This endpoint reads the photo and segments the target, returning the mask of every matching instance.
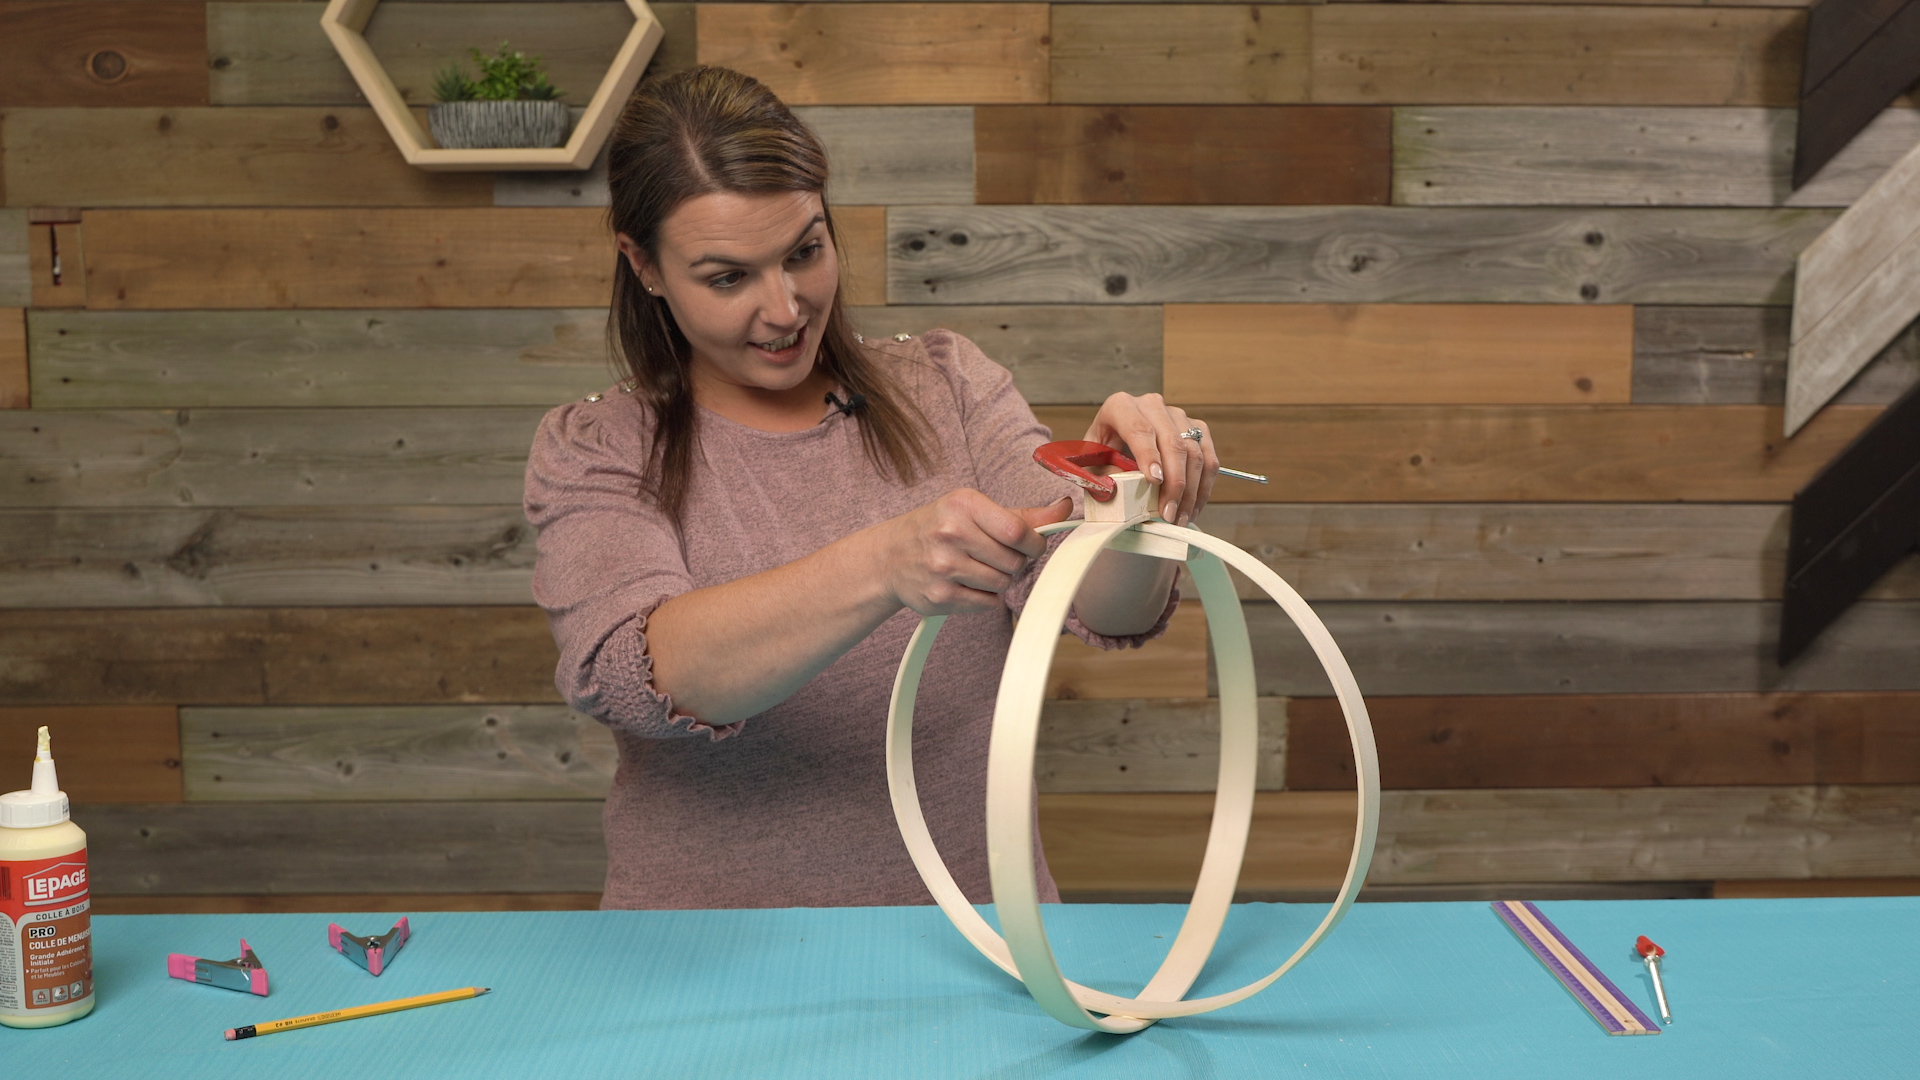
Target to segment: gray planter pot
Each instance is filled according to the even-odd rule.
[[[464,101],[433,104],[429,109],[429,126],[434,140],[440,147],[450,149],[511,148],[549,148],[563,145],[569,133],[570,119],[568,106],[562,101],[513,100],[509,101]]]

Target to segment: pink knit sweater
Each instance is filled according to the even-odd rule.
[[[689,494],[677,526],[640,494],[651,418],[634,397],[611,389],[599,400],[567,404],[547,414],[534,440],[526,476],[525,512],[539,532],[533,596],[546,611],[561,654],[555,682],[569,704],[609,725],[616,737],[620,762],[603,816],[609,856],[604,908],[696,908],[915,904],[931,902],[896,830],[888,798],[883,741],[892,679],[918,617],[903,609],[783,703],[745,721],[715,728],[681,712],[653,684],[645,634],[648,614],[669,597],[782,566],[869,525],[900,515],[958,487],[974,487],[1006,507],[1041,506],[1076,489],[1031,462],[1032,449],[1049,438],[1002,369],[961,336],[937,330],[906,345],[886,344],[881,355],[931,424],[935,468],[911,487],[880,475],[866,457],[856,422],[840,414],[806,431],[777,433],[749,428],[702,409]],[[926,821],[957,881],[973,902],[990,902],[984,823],[986,755],[996,690],[1017,613],[1045,559],[1032,564],[1006,596],[1009,609],[949,618],[927,665],[916,714],[916,765]],[[1133,639],[1104,639],[1069,620],[1072,631],[1102,646],[1136,645],[1163,631],[1177,594],[1154,631]],[[1058,896],[1042,866],[1043,900]]]

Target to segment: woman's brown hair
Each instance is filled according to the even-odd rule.
[[[686,199],[717,192],[746,194],[803,191],[819,194],[836,251],[840,244],[825,197],[829,163],[819,139],[756,79],[725,68],[700,66],[642,85],[623,109],[609,140],[610,226],[628,236],[657,263],[659,231],[667,216]],[[646,477],[656,501],[666,514],[677,519],[686,498],[699,427],[690,378],[691,348],[663,298],[648,294],[622,254],[616,257],[609,329],[609,348],[628,383],[653,412],[654,432]],[[821,332],[815,364],[850,395],[864,395],[865,405],[855,413],[867,455],[877,468],[911,484],[928,461],[923,417],[850,329],[837,291]]]

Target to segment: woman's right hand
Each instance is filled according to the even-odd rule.
[[[959,489],[880,525],[885,539],[881,551],[888,590],[899,603],[923,616],[990,610],[1002,603],[1001,596],[1031,559],[1044,553],[1046,540],[1035,531],[1038,526],[1063,520],[1071,513],[1071,498],[1065,497],[1046,507],[1012,509],[1002,507],[977,490]]]

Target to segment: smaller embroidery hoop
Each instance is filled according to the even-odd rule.
[[[990,879],[1004,939],[988,925],[954,881],[927,830],[913,773],[911,735],[914,705],[924,665],[945,616],[926,616],[914,633],[896,676],[887,729],[887,766],[892,807],[911,857],[942,912],[985,957],[1022,982],[1045,1012],[1072,1027],[1116,1033],[1134,1033],[1163,1018],[1201,1014],[1242,1001],[1266,988],[1306,957],[1344,917],[1358,893],[1374,850],[1379,812],[1378,762],[1371,725],[1351,670],[1324,625],[1294,589],[1257,559],[1224,540],[1135,514],[1121,521],[1064,521],[1037,529],[1043,535],[1074,530],[1051,557],[1025,606],[1003,670],[989,750],[987,820]],[[1047,940],[1038,898],[1033,846],[1033,774],[1040,714],[1055,641],[1073,598],[1096,557],[1108,547],[1185,561],[1201,593],[1218,674],[1221,712],[1220,768],[1212,825],[1202,869],[1183,925],[1160,968],[1135,999],[1107,994],[1064,978]],[[1231,904],[1251,820],[1258,761],[1258,716],[1250,637],[1226,564],[1241,571],[1278,603],[1299,628],[1330,678],[1345,717],[1355,757],[1359,800],[1354,846],[1340,892],[1312,934],[1278,969],[1239,990],[1182,1001],[1210,955]],[[1122,473],[1109,479],[1146,487],[1139,473]],[[1125,488],[1114,509],[1141,505]],[[1112,509],[1089,502],[1089,515]]]

